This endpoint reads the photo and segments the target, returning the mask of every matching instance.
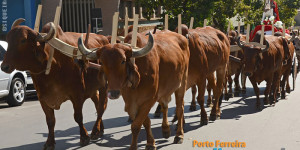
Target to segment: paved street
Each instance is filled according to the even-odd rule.
[[[171,137],[167,139],[162,138],[161,127],[161,123],[162,119],[154,119],[153,115],[156,105],[154,106],[149,115],[151,117],[152,129],[156,141],[156,145],[158,149],[180,150],[185,149],[204,149],[197,147],[193,148],[193,140],[205,142],[207,141],[215,143],[217,139],[221,142],[234,142],[237,140],[240,142],[246,142],[246,150],[281,150],[282,147],[288,150],[300,149],[300,111],[299,107],[300,101],[300,79],[297,80],[298,89],[287,96],[288,100],[280,100],[275,107],[265,106],[262,111],[256,111],[255,106],[256,102],[253,90],[249,81],[247,81],[247,94],[242,97],[236,97],[222,103],[222,118],[214,122],[210,122],[207,126],[200,127],[199,106],[197,106],[197,111],[193,112],[189,112],[189,104],[191,100],[191,92],[187,91],[185,99],[185,116],[186,120],[185,129],[184,143],[180,145],[176,145],[172,144],[175,133],[174,129],[176,125],[171,125]],[[101,140],[91,143],[87,146],[83,147],[79,147],[79,129],[73,118],[73,109],[70,101],[64,103],[59,111],[55,111],[56,119],[55,133],[56,139],[56,149],[60,150],[65,149],[126,149],[130,146],[131,136],[130,125],[127,121],[127,113],[124,112],[124,103],[121,98],[118,100],[109,100],[108,107],[104,115],[104,119],[105,133]],[[24,149],[29,150],[42,149],[43,145],[47,138],[48,131],[44,114],[37,100],[31,100],[26,102],[20,107],[8,108],[6,103],[0,103],[0,149]],[[84,116],[84,124],[90,134],[96,117],[96,112],[91,100],[87,100],[84,106],[83,112]],[[146,142],[145,131],[142,130],[139,137],[139,148],[144,150]],[[175,110],[174,97],[169,106],[169,121],[171,121]],[[264,88],[260,88],[262,101]],[[223,150],[232,149],[243,149],[241,148],[233,148],[223,148]],[[264,81],[259,87],[265,87]],[[208,116],[211,108],[207,108]],[[214,147],[206,148],[212,150]]]

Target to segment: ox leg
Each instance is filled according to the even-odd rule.
[[[88,135],[87,131],[84,126],[83,123],[83,116],[82,112],[83,102],[82,102],[79,100],[73,100],[75,101],[71,101],[73,102],[74,112],[74,119],[79,126],[80,130],[80,146],[84,146],[88,145],[90,141],[90,137]]]
[[[186,87],[186,79],[183,79],[184,82],[182,84],[180,88],[176,91],[175,90],[176,107],[176,114],[178,119],[177,128],[176,137],[175,135],[174,142],[176,144],[182,144],[183,142],[184,133],[183,132],[183,123],[184,117],[183,119],[184,111],[184,98]]]
[[[137,148],[138,135],[139,135],[141,128],[141,127],[144,123],[144,122],[148,115],[152,106],[154,105],[156,101],[151,100],[147,100],[146,103],[145,103],[140,106],[137,114],[131,125],[132,139],[131,145],[129,149],[132,150],[136,150]],[[153,142],[154,144],[154,139]]]
[[[257,99],[256,108],[257,110],[261,110],[261,107],[259,95],[259,89],[255,80],[256,79],[249,77],[251,78],[249,78],[254,89]]]
[[[41,100],[40,99],[40,103],[44,112],[46,116],[46,120],[48,128],[48,137],[43,149],[46,150],[54,150],[55,148],[55,142],[54,129],[56,120],[55,119],[54,110],[52,108],[48,107],[48,105]]]
[[[241,73],[241,81],[242,89],[241,90],[242,94],[246,94],[246,82],[247,76],[244,75],[244,73]]]
[[[228,82],[229,90],[228,94],[231,95],[232,98],[232,92],[233,94],[232,89],[232,85],[233,81],[231,76],[229,75],[226,77],[228,78]],[[224,88],[227,89],[226,84],[225,84]]]
[[[214,76],[211,76],[212,79],[208,80],[207,88],[208,96],[207,103],[207,107],[211,107],[214,105],[212,104],[213,98],[211,94],[212,88],[215,86],[216,82],[215,84],[215,80]]]
[[[280,83],[280,76],[281,76],[279,72],[275,72],[274,75],[272,85],[272,92],[273,94],[271,95],[272,101],[271,99],[271,104],[275,105],[275,104],[277,100],[278,87]]]
[[[241,71],[240,69],[235,75],[234,79],[235,87],[234,91],[235,93],[234,92],[235,96],[239,96],[239,95],[241,91],[241,87],[239,82],[239,78]]]
[[[156,150],[154,137],[153,136],[151,129],[151,121],[149,117],[147,116],[143,124],[144,127],[146,131],[147,135],[147,141],[146,150]]]
[[[201,111],[200,116],[201,114],[200,126],[206,125],[208,124],[208,120],[206,111],[204,105],[204,97],[206,85],[206,80],[205,78],[203,79],[199,82],[198,83],[198,95],[197,99],[199,106],[200,104]]]
[[[225,66],[223,70],[223,68],[216,71],[217,73],[217,84],[214,88],[213,91],[214,89],[214,95],[215,99],[210,116],[210,120],[214,121],[219,118],[220,118],[221,112],[219,103],[220,97],[221,97],[224,85],[225,77],[226,74],[225,69],[226,68]]]
[[[106,92],[107,94],[106,88],[100,88],[99,90],[99,94],[100,95],[96,94],[91,98],[93,101],[95,105],[97,112],[97,119],[93,128],[91,135],[91,140],[96,140],[100,138],[104,133],[104,127],[102,119],[103,114],[107,107],[107,97]]]
[[[161,104],[163,115],[162,129],[162,133],[163,137],[167,139],[168,138],[170,137],[170,129],[167,117],[168,117],[168,103],[164,103],[162,102]]]
[[[224,87],[225,93],[224,91],[225,95],[225,98],[224,99],[227,101],[231,98],[233,97],[232,90],[232,79],[230,75],[226,75],[225,77],[224,84],[223,83]],[[231,86],[229,88],[229,93],[228,90],[227,83],[230,78],[231,80]],[[221,104],[223,97],[222,95],[219,99],[220,103],[218,104],[221,105]]]
[[[269,99],[269,95],[271,91],[272,81],[274,79],[269,79],[265,82],[267,82],[266,88],[264,92],[265,97],[264,98],[264,105],[266,105],[270,104]]]
[[[161,104],[158,104],[158,105],[154,114],[154,118],[160,118],[161,112],[162,112],[161,108]]]
[[[196,100],[195,100],[197,88],[196,89],[196,85],[195,85],[191,87],[192,89],[192,100],[189,110],[192,111],[196,111]]]

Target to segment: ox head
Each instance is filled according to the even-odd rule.
[[[294,32],[292,32],[292,38],[288,40],[291,42],[293,42],[293,43],[295,47],[295,51],[297,55],[297,57],[300,57],[300,37],[295,35],[297,34]]]
[[[94,51],[87,49],[84,45],[81,37],[78,41],[78,47],[82,54],[86,55],[90,60],[94,60],[98,59],[101,65],[100,72],[104,72],[105,75],[108,82],[108,97],[111,99],[116,99],[120,96],[121,92],[120,92],[122,88],[128,87],[135,88],[139,85],[140,79],[140,75],[137,67],[132,60],[133,59],[145,56],[152,50],[154,44],[154,40],[152,35],[149,31],[149,36],[148,41],[145,47],[141,48],[132,48],[123,44],[118,43],[113,45],[109,44]]]
[[[7,73],[12,73],[15,69],[23,71],[28,70],[32,72],[39,72],[45,68],[43,64],[47,58],[47,54],[45,53],[44,48],[45,42],[51,39],[55,34],[55,27],[53,23],[50,23],[50,29],[48,33],[42,35],[39,33],[26,26],[20,26],[19,24],[25,21],[25,19],[17,19],[13,24],[10,30],[7,35],[8,48],[3,61],[1,65],[1,70]]]
[[[269,48],[269,44],[266,40],[266,48],[261,48],[257,46],[245,44],[241,44],[243,43],[240,40],[240,36],[239,38],[238,36],[237,41],[238,46],[242,48],[244,53],[244,56],[242,62],[245,66],[244,68],[244,72],[246,76],[252,76],[253,74],[257,69],[262,67],[262,53],[267,52]]]
[[[237,45],[237,39],[239,35],[236,29],[234,32],[232,29],[231,32],[230,30],[228,34],[227,32],[227,36],[230,42],[230,45]]]
[[[181,24],[182,34],[183,36],[187,37],[188,33],[189,33],[189,29],[188,28],[185,24]],[[178,33],[178,28],[177,26],[174,32]]]

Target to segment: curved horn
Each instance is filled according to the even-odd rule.
[[[241,63],[241,59],[231,55],[229,55],[229,59],[235,62],[240,63]]]
[[[13,23],[11,27],[12,30],[14,28],[23,22],[25,22],[25,19],[23,18],[18,18],[20,19],[16,19]]]
[[[83,35],[81,35],[81,36],[78,40],[78,48],[80,52],[84,55],[90,60],[97,60],[97,58],[96,51],[92,51],[86,48],[83,41]]]
[[[148,54],[152,49],[154,45],[154,40],[153,36],[151,32],[148,33],[149,36],[147,45],[143,48],[137,48],[139,49],[133,48],[132,51],[132,57],[135,58],[142,57]]]
[[[54,37],[56,30],[56,28],[53,22],[50,22],[50,29],[48,33],[47,34],[43,34],[39,33],[37,40],[37,41],[42,42],[46,42],[50,40]]]
[[[240,40],[240,36],[238,36],[237,41],[238,46],[242,48],[244,48],[244,46],[245,45],[241,44]]]
[[[262,53],[268,51],[269,47],[269,43],[266,39],[266,48],[262,49],[261,51]]]

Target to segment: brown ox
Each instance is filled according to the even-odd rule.
[[[235,87],[234,92],[235,90],[235,95],[239,95],[239,94],[242,90],[242,93],[246,93],[245,78],[242,83],[241,81],[242,89],[239,82],[239,77],[241,73],[242,69],[242,64],[237,61],[232,56],[229,60],[228,75],[227,75],[229,87],[229,94],[233,93],[232,92],[232,85],[233,81],[231,77],[233,75],[235,75],[234,79]],[[237,39],[239,35],[238,34],[236,31],[230,31],[228,35],[229,40],[231,45],[237,45]],[[231,52],[230,55],[234,56],[240,59],[243,59],[243,51],[239,51],[237,52]],[[241,39],[242,41],[246,41],[246,37],[245,35],[241,35]],[[243,79],[243,74],[242,77]]]
[[[282,79],[280,83],[281,91],[281,99],[285,99],[286,97],[286,92],[288,93],[292,92],[291,91],[289,83],[289,76],[291,72],[293,63],[293,59],[295,50],[295,48],[292,42],[290,42],[288,46],[289,50],[289,56],[287,61],[283,64],[281,74],[282,72]],[[291,37],[288,35],[286,35],[287,40],[288,39],[291,39],[291,41],[296,41],[295,37]],[[282,36],[282,32],[277,32],[276,31],[275,36]]]
[[[101,63],[101,68],[100,72],[104,72],[108,80],[108,96],[112,99],[118,98],[121,93],[125,102],[125,110],[133,121],[131,126],[132,136],[132,141],[130,149],[137,149],[137,139],[142,125],[144,126],[147,133],[147,144],[146,149],[155,149],[155,142],[151,130],[151,123],[148,114],[152,106],[158,101],[164,109],[164,117],[162,126],[163,136],[167,139],[170,135],[170,128],[167,120],[168,102],[169,104],[171,94],[175,92],[177,117],[179,117],[179,123],[174,143],[181,143],[183,140],[183,130],[182,126],[183,114],[183,99],[186,87],[189,56],[189,51],[187,39],[179,34],[172,32],[166,31],[163,33],[161,32],[154,34],[155,44],[151,33],[149,34],[148,43],[146,43],[147,39],[144,35],[138,34],[137,43],[137,47],[144,47],[141,51],[136,51],[129,47],[121,44],[109,45],[103,47],[98,50],[96,55],[83,47],[81,42],[79,40],[79,47],[82,53],[89,54],[87,57],[98,59]],[[131,42],[131,33],[125,38],[125,42]]]
[[[218,30],[211,27],[198,28],[194,29],[188,29],[186,25],[182,25],[182,34],[188,37],[190,53],[189,69],[188,84],[187,89],[194,86],[192,90],[194,96],[196,92],[194,84],[198,86],[198,95],[197,100],[201,108],[201,117],[200,124],[205,125],[208,123],[207,114],[205,110],[204,103],[204,97],[206,86],[206,78],[209,84],[212,88],[214,92],[215,101],[210,116],[210,120],[216,120],[221,115],[219,103],[219,99],[222,93],[224,85],[226,70],[229,61],[230,45],[229,41],[225,34]],[[196,103],[194,97],[191,103],[192,107],[196,107]],[[216,70],[217,80],[215,83],[214,73]]]
[[[241,44],[240,40],[238,40],[238,45],[243,49],[244,53],[244,59],[242,60],[245,65],[244,72],[245,75],[248,76],[252,84],[256,94],[257,100],[256,108],[260,110],[261,109],[259,95],[259,88],[257,87],[257,83],[259,84],[263,81],[267,81],[267,86],[264,93],[265,95],[264,102],[265,104],[269,103],[269,94],[272,101],[270,104],[275,104],[276,94],[278,89],[277,88],[280,79],[283,60],[289,56],[285,55],[288,53],[287,41],[283,38],[274,36],[265,36],[264,44],[266,45],[266,48],[261,48],[254,45],[248,44]],[[260,32],[258,32],[252,42],[260,42]],[[272,93],[271,91],[272,88]]]
[[[98,139],[103,133],[103,129],[102,116],[106,107],[107,100],[106,95],[106,89],[104,84],[97,80],[98,72],[97,70],[89,69],[85,72],[82,72],[78,66],[74,63],[73,59],[57,51],[55,52],[52,63],[50,75],[45,75],[45,70],[47,62],[49,58],[49,45],[44,43],[53,37],[55,30],[53,23],[45,25],[42,31],[45,32],[49,32],[46,37],[42,37],[39,33],[26,26],[17,26],[22,21],[20,20],[15,24],[14,24],[11,31],[7,35],[8,49],[1,67],[4,72],[10,73],[16,69],[24,71],[25,70],[29,70],[31,74],[40,103],[45,114],[49,132],[47,141],[44,146],[44,149],[54,149],[55,145],[54,132],[55,120],[54,109],[56,110],[60,109],[61,104],[67,100],[71,100],[74,110],[74,120],[78,123],[80,130],[80,142],[81,146],[89,144],[90,138],[83,124],[82,108],[84,103],[87,98],[91,98],[95,104],[98,116],[92,131],[91,138],[94,139]],[[80,34],[68,32],[63,32],[61,28],[57,27],[57,38],[71,45],[76,46],[77,44],[77,40]],[[108,40],[103,36],[94,34],[90,34],[88,47],[100,47],[108,43]],[[98,89],[100,93],[100,100],[97,91]]]

